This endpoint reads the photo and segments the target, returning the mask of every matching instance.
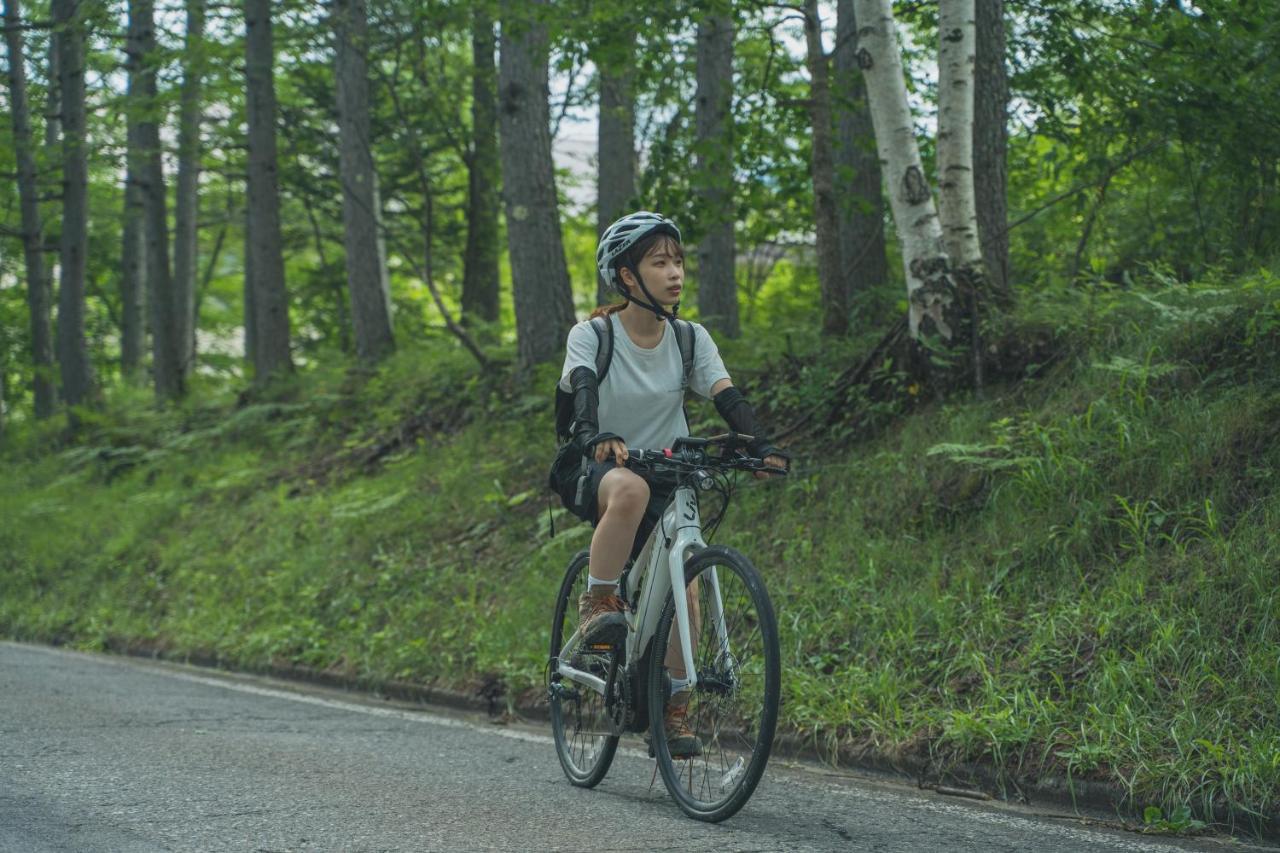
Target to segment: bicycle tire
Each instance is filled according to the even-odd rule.
[[[588,788],[596,786],[607,774],[615,755],[619,739],[618,735],[606,733],[612,730],[603,697],[594,691],[560,679],[556,671],[556,665],[565,640],[576,630],[578,622],[578,597],[586,588],[588,553],[582,550],[571,559],[557,596],[551,633],[550,656],[552,670],[549,675],[549,709],[557,756],[568,779],[573,785]],[[569,685],[562,691],[556,685]]]
[[[674,760],[669,750],[664,725],[667,675],[664,660],[675,615],[674,597],[669,594],[654,638],[649,676],[650,743],[665,785],[681,809],[692,818],[709,822],[721,822],[738,812],[750,798],[761,779],[770,754],[778,715],[780,684],[780,658],[776,621],[770,599],[758,571],[742,553],[717,545],[702,550],[686,562],[686,582],[697,591],[701,618],[695,634],[695,660],[700,680],[688,701],[688,722],[702,744],[701,755]],[[715,620],[710,617],[710,572],[713,568],[721,590],[725,624],[731,655],[726,659],[721,653]]]

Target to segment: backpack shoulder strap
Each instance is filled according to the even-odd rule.
[[[682,379],[683,387],[687,388],[691,377],[694,365],[696,336],[693,324],[688,321],[677,319],[671,320],[682,359]]]
[[[603,383],[610,367],[614,341],[614,331],[611,318],[607,316],[591,318],[591,325],[597,336],[596,372],[598,385]]]

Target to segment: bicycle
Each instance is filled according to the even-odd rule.
[[[723,497],[719,515],[707,527],[709,537],[723,518],[732,492],[731,474],[736,471],[779,471],[740,451],[750,437],[730,433],[710,438],[679,438],[668,451],[630,450],[628,467],[645,469],[654,477],[672,477],[676,487],[655,528],[618,582],[628,626],[625,646],[582,646],[577,635],[577,595],[586,588],[588,551],[579,552],[571,559],[558,594],[552,630],[547,685],[554,740],[560,762],[572,785],[591,788],[608,773],[622,733],[649,731],[650,756],[655,757],[665,785],[682,810],[695,819],[718,823],[738,812],[754,792],[769,759],[779,706],[780,665],[777,629],[773,609],[762,578],[746,556],[733,549],[704,543],[698,495],[715,490]],[[673,626],[691,689],[687,718],[703,745],[700,755],[675,760],[669,751],[662,717],[671,682],[664,664]]]

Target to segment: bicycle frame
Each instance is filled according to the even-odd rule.
[[[685,588],[684,565],[692,554],[705,547],[696,493],[691,485],[682,485],[675,490],[673,497],[633,564],[627,578],[627,601],[637,603],[635,610],[626,612],[628,630],[625,661],[628,667],[636,666],[655,635],[666,596],[671,590]],[[674,595],[676,624],[690,689],[696,686],[697,680],[687,594]],[[566,642],[558,658],[558,672],[562,677],[604,695],[606,685],[604,679],[568,665],[577,649],[579,638],[576,630]],[[712,612],[702,616],[714,620],[720,647],[717,659],[732,660],[721,601],[718,579],[713,568],[708,574],[712,592],[709,603]]]

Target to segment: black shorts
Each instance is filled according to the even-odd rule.
[[[598,492],[601,480],[608,471],[618,467],[611,458],[603,462],[587,461],[579,500],[575,500],[572,509],[578,517],[591,522],[593,527],[599,523]],[[657,481],[642,474],[650,489],[650,497],[633,543],[631,558],[635,557],[660,519],[675,490],[674,483]]]

